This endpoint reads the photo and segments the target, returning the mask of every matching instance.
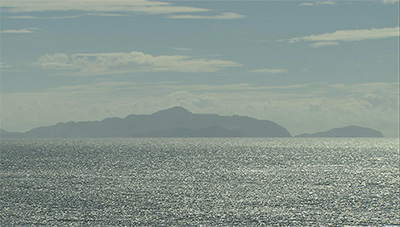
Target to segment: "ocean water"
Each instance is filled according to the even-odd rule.
[[[60,139],[2,140],[0,144],[0,226],[50,225],[97,226],[143,225],[148,226],[182,226],[195,225],[218,226],[243,226],[266,225],[298,226],[323,225],[329,226],[356,225],[400,225],[400,213],[399,144],[398,139],[335,139],[331,138],[315,139],[292,138],[282,139],[230,139],[193,139]]]

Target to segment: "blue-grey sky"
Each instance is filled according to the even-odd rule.
[[[222,115],[245,115],[260,119],[272,120],[285,127],[294,135],[319,131],[350,125],[359,125],[379,130],[387,137],[398,137],[399,117],[399,4],[398,0],[353,1],[103,1],[7,1],[1,0],[0,50],[1,88],[1,128],[11,131],[25,131],[35,127],[70,121],[100,120],[107,117],[124,117],[130,114],[147,114],[175,106],[182,106],[194,113],[214,113]]]

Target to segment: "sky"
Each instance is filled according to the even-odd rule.
[[[0,40],[0,127],[8,131],[23,132],[39,126],[53,125],[59,122],[99,120],[109,117],[125,117],[131,114],[148,114],[179,105],[194,113],[210,113],[230,116],[235,114],[273,121],[288,129],[291,134],[312,133],[352,125],[368,127],[381,131],[386,137],[398,137],[399,125],[399,0],[353,1],[186,1],[73,1],[34,1],[1,1]]]

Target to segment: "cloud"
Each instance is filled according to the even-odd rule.
[[[318,42],[310,44],[310,46],[317,48],[321,47],[326,46],[338,45],[340,43],[336,42]]]
[[[184,13],[193,12],[200,12],[209,11],[208,9],[182,6],[175,6],[170,3],[164,2],[148,1],[144,0],[126,1],[97,1],[93,0],[79,1],[74,0],[70,1],[54,0],[56,1],[44,1],[39,4],[35,1],[27,1],[15,0],[13,1],[2,1],[0,5],[5,11],[13,13],[55,11],[80,11],[103,12],[134,12],[156,14]]]
[[[249,72],[254,73],[259,73],[274,74],[278,74],[287,72],[287,70],[285,69],[281,69],[278,68],[274,69],[257,69],[249,71]]]
[[[208,19],[221,20],[240,19],[245,17],[246,16],[236,13],[221,13],[223,14],[213,16],[197,15],[176,15],[170,16],[167,18],[180,19]]]
[[[182,51],[189,51],[193,49],[190,48],[186,48],[176,47],[172,47],[172,49]]]
[[[179,72],[215,72],[230,67],[242,66],[236,62],[216,59],[193,58],[189,56],[177,55],[154,56],[149,54],[145,54],[141,52],[134,51],[132,52],[102,53],[87,54],[85,53],[68,55],[64,53],[52,54],[47,54],[40,57],[39,61],[33,64],[44,69],[65,70],[72,72],[68,75],[96,75],[121,74],[139,72],[172,71]]]
[[[94,16],[109,17],[115,17],[128,16],[124,14],[108,13],[87,13],[84,15],[90,16]]]
[[[4,18],[17,19],[35,19],[38,17],[30,16],[4,16]]]
[[[320,1],[316,2],[309,2],[301,3],[300,6],[309,6],[324,5],[335,5],[336,3],[337,2],[329,1]]]
[[[68,12],[74,11],[87,12],[91,12],[80,15],[69,15],[57,17],[33,17],[29,15],[10,16],[6,16],[7,18],[22,19],[35,19],[39,18],[48,19],[58,19],[75,18],[85,16],[129,16],[128,13],[155,14],[171,14],[208,12],[212,10],[202,8],[176,5],[166,2],[141,0],[127,1],[97,1],[93,0],[79,1],[74,0],[68,1],[58,0],[48,1],[41,1],[41,5],[34,1],[15,0],[13,1],[4,1],[0,2],[0,6],[4,12],[13,13],[26,13],[51,11]],[[216,19],[223,20],[243,18],[245,16],[235,13],[221,13],[223,14],[213,16],[191,15],[177,15],[169,16],[169,18],[182,19]]]
[[[332,33],[326,33],[314,35],[305,36],[292,38],[288,40],[291,43],[302,41],[326,42],[350,41],[359,41],[371,39],[382,39],[386,38],[399,37],[399,27],[394,27],[390,28],[375,28],[369,29],[347,30],[342,30],[336,31]]]
[[[399,27],[393,27],[391,28],[375,28],[369,29],[347,30],[339,30],[332,33],[327,33],[305,36],[292,38],[286,40],[290,42],[288,43],[293,43],[303,41],[316,42],[309,45],[315,48],[326,46],[334,45],[338,45],[340,42],[359,41],[377,39],[383,39],[388,38],[399,37]],[[276,40],[279,41],[285,41],[283,40]]]
[[[17,19],[70,19],[83,17],[88,16],[92,16],[107,17],[105,16],[111,17],[115,17],[128,16],[130,16],[125,14],[109,13],[86,13],[84,14],[69,15],[63,16],[39,16],[4,16],[4,18]]]
[[[9,29],[0,31],[0,33],[5,34],[23,34],[34,33],[42,29],[36,28],[23,28],[21,29]]]
[[[16,68],[11,65],[6,64],[2,62],[0,62],[0,68],[1,72],[27,72],[27,70],[21,69]],[[1,74],[0,77],[1,79]]]
[[[1,62],[0,63],[0,69],[4,69],[12,67],[9,65],[7,65]]]
[[[108,94],[113,93],[117,90],[120,91],[128,89],[131,89],[138,85],[138,84],[130,82],[99,82],[97,83],[90,84],[74,85],[70,85],[53,88],[48,89],[48,92],[55,93],[53,94],[70,95],[80,95],[82,94],[87,95],[99,93],[105,94],[108,93]]]
[[[74,64],[69,55],[63,53],[59,53],[52,55],[50,54],[42,55],[38,62],[33,65],[40,66],[41,68],[48,69],[70,69],[74,67],[76,68],[80,68],[82,67],[75,63]]]
[[[398,0],[383,0],[383,3],[386,4],[394,4],[400,1]]]

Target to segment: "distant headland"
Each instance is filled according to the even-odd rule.
[[[55,125],[35,128],[23,133],[8,132],[4,130],[0,130],[0,138],[109,138],[124,137],[128,138],[139,137],[293,137],[287,129],[269,120],[259,120],[245,116],[222,116],[214,114],[195,114],[181,107],[174,107],[169,109],[159,111],[149,115],[137,115],[133,114],[123,118],[109,118],[99,121],[71,122],[63,123],[58,123]],[[302,134],[295,137],[383,137],[382,133],[373,129],[356,126],[333,129],[325,132],[320,132],[312,134]]]
[[[357,126],[346,126],[348,127],[336,128],[327,131],[314,133],[312,134],[308,134],[306,133],[295,136],[298,137],[384,137],[382,133],[374,129]]]

